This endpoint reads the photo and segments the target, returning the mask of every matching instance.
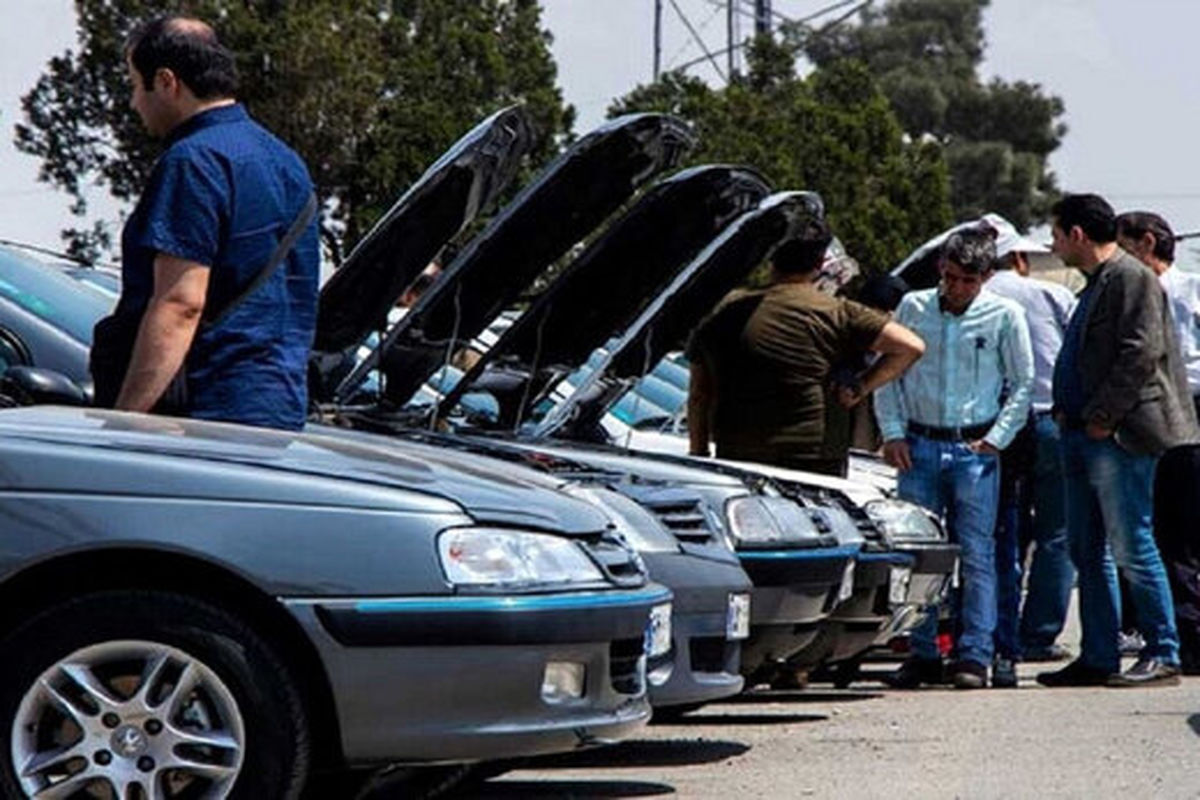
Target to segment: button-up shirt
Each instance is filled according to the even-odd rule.
[[[1184,272],[1177,267],[1171,267],[1160,276],[1160,283],[1166,293],[1183,364],[1186,370],[1188,386],[1193,395],[1200,395],[1200,275]]]
[[[994,423],[983,439],[1000,450],[1007,446],[1026,422],[1030,408],[1030,397],[1034,377],[1033,356],[1028,326],[1019,305],[984,289],[961,315],[941,310],[937,288],[907,294],[897,310],[896,321],[915,331],[926,343],[926,353],[901,378],[877,390],[876,413],[884,441],[903,438],[909,421],[935,427],[958,428]]]
[[[1008,269],[995,272],[986,285],[989,291],[1016,302],[1023,310],[1029,330],[1034,360],[1034,381],[1031,395],[1032,407],[1037,412],[1049,411],[1052,406],[1052,381],[1055,362],[1062,346],[1064,334],[1076,301],[1072,292],[1062,285],[1021,275],[1014,270]]]

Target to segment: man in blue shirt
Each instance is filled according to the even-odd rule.
[[[999,452],[1008,446],[1027,419],[1034,373],[1029,332],[1020,306],[983,289],[995,261],[995,230],[978,227],[953,232],[942,247],[939,288],[909,293],[898,308],[895,321],[910,328],[927,343],[925,355],[898,380],[878,390],[875,409],[884,441],[884,459],[899,470],[898,495],[945,517],[951,534],[961,546],[961,596],[956,658],[948,673],[956,687],[967,689],[986,687],[997,617],[997,585],[994,532],[999,484]],[[943,669],[935,639],[937,618],[936,609],[912,634],[913,655],[889,680],[902,689],[943,681]]]
[[[223,310],[253,282],[313,192],[310,177],[299,156],[250,118],[234,97],[236,78],[233,57],[203,21],[163,16],[139,26],[127,43],[126,56],[132,87],[131,104],[152,136],[166,138],[166,148],[155,164],[147,185],[122,234],[122,295],[114,315],[139,320],[129,365],[113,406],[130,411],[152,411],[181,370],[187,397],[173,411],[197,418],[289,429],[302,428],[307,410],[306,368],[316,319],[319,253],[315,222],[309,224],[287,256],[265,281],[214,324],[201,324]]]

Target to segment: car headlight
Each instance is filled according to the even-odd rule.
[[[459,528],[445,531],[438,536],[438,554],[447,579],[456,586],[527,588],[548,585],[604,583],[604,575],[576,542],[554,535],[488,528]]]
[[[677,540],[656,517],[635,501],[615,491],[595,486],[573,484],[562,488],[565,493],[589,503],[605,512],[619,535],[632,547],[639,552],[679,552],[680,548]]]
[[[870,518],[878,524],[890,540],[896,542],[931,542],[944,541],[946,537],[941,525],[930,513],[920,506],[906,501],[890,499],[882,499],[865,503],[864,509]]]
[[[776,546],[782,544],[791,544],[819,538],[822,534],[808,512],[792,500],[781,497],[759,497],[748,496],[731,499],[725,506],[729,530],[737,543],[752,547]]]

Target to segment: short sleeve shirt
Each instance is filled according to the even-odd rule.
[[[737,292],[727,297],[694,335],[692,358],[702,358],[716,379],[717,398],[712,430],[718,444],[750,449],[761,447],[796,458],[822,458],[825,433],[825,396],[832,367],[868,350],[889,320],[886,315],[852,301],[827,295],[808,283],[780,283],[760,292]]]
[[[116,313],[142,316],[154,290],[154,258],[160,252],[210,267],[205,318],[217,313],[255,279],[312,193],[312,182],[299,156],[253,120],[239,104],[205,110],[175,129],[122,233],[122,295]],[[314,220],[270,278],[217,324],[200,328],[185,361],[189,411],[192,417],[288,429],[302,428],[307,410],[307,363],[315,329],[318,285],[319,247]]]

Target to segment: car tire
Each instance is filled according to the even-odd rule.
[[[0,642],[5,678],[0,684],[0,790],[4,798],[29,796],[28,785],[67,776],[82,783],[84,772],[125,782],[134,763],[143,781],[158,781],[179,791],[184,780],[187,797],[288,800],[299,797],[307,776],[310,752],[308,717],[294,679],[274,650],[255,630],[225,609],[190,596],[156,591],[105,591],[86,595],[42,611]],[[38,757],[68,750],[84,753],[53,767],[41,767],[21,778],[17,773]]]

